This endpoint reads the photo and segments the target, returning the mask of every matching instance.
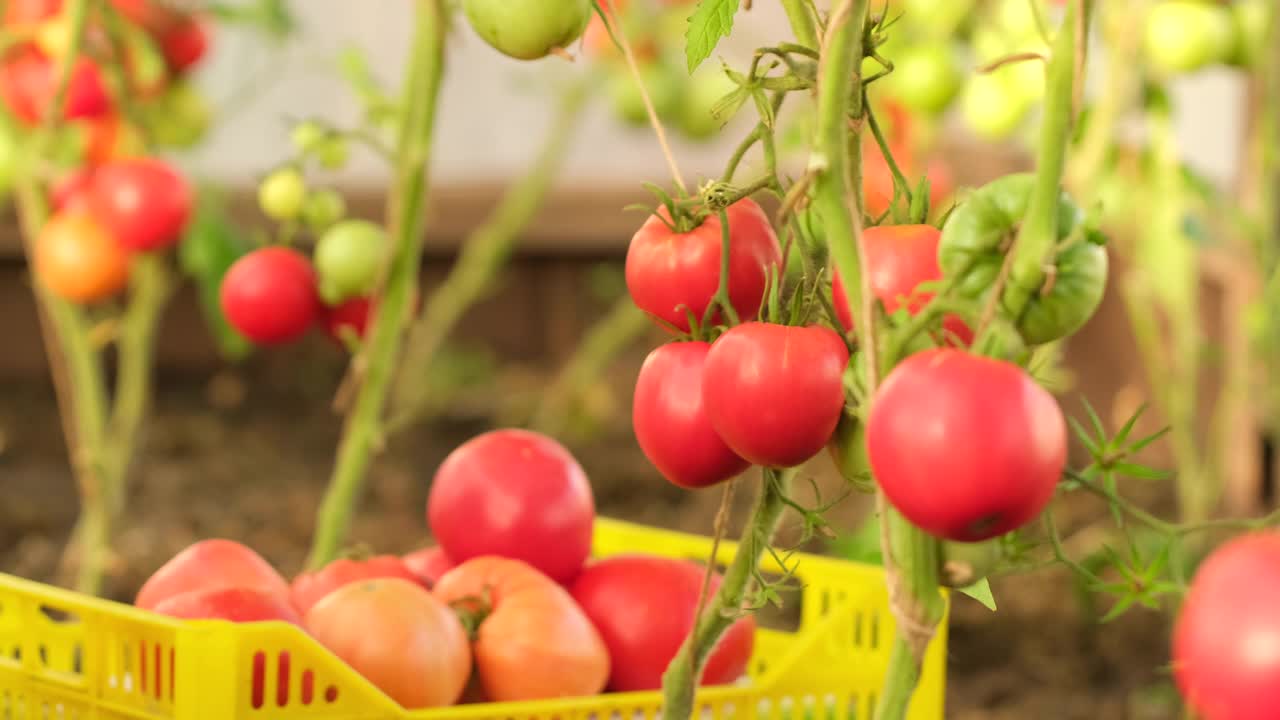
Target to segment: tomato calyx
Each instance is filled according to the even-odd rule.
[[[357,543],[340,551],[338,558],[358,562],[365,562],[377,555],[374,549],[366,543]]]
[[[473,641],[477,638],[480,627],[484,622],[494,611],[494,605],[491,585],[484,585],[480,595],[470,595],[459,598],[448,605],[458,617],[469,639]]]

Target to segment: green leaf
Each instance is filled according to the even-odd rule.
[[[1161,438],[1170,431],[1171,427],[1166,427],[1132,444],[1128,449],[1128,453],[1137,453],[1152,443]]]
[[[984,578],[971,585],[958,589],[958,591],[976,600],[993,612],[997,610],[997,605],[995,600],[987,578]]]
[[[1097,434],[1097,438],[1106,438],[1107,436],[1105,425],[1091,404],[1087,399],[1083,399],[1083,406]]]
[[[1136,479],[1145,480],[1151,480],[1155,481],[1168,479],[1173,475],[1170,472],[1133,463],[1119,462],[1112,465],[1112,470],[1121,475]]]
[[[252,352],[252,344],[232,328],[222,311],[219,296],[222,277],[233,263],[250,248],[250,244],[231,221],[221,197],[211,189],[201,188],[198,193],[194,217],[179,247],[178,257],[181,270],[193,279],[209,330],[221,354],[230,361],[240,360]]]
[[[1101,454],[1099,446],[1089,434],[1087,430],[1073,417],[1068,416],[1067,419],[1071,428],[1078,439],[1090,453],[1091,457],[1096,457]]]
[[[1129,610],[1138,599],[1137,596],[1129,595],[1119,599],[1115,605],[1100,619],[1100,623],[1105,624],[1115,620]]]
[[[712,54],[721,39],[728,36],[732,30],[734,18],[740,6],[740,0],[701,0],[689,19],[686,34],[686,57],[690,74]]]

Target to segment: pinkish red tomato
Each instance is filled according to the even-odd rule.
[[[690,329],[686,310],[700,322],[719,285],[722,238],[718,215],[711,215],[689,233],[675,233],[657,216],[651,216],[634,236],[628,250],[625,270],[628,289],[637,306],[651,315],[686,332]],[[729,294],[731,303],[742,320],[755,318],[763,300],[767,275],[771,268],[780,269],[781,252],[778,240],[763,210],[751,199],[743,199],[726,210],[730,231]]]
[[[55,213],[74,208],[82,208],[87,206],[89,190],[92,184],[92,171],[84,169],[80,169],[72,171],[53,182],[50,189],[50,202]]]
[[[442,576],[456,565],[439,546],[431,546],[406,554],[402,559],[406,567],[417,576],[420,581],[429,588],[433,587]]]
[[[797,327],[757,322],[741,324],[722,335],[713,345],[705,361],[703,376],[703,405],[714,429],[734,452],[755,464],[777,468],[799,465],[823,449],[834,432],[844,407],[843,375],[849,360],[848,347],[834,331],[821,326]]]
[[[663,674],[692,629],[697,611],[705,571],[703,566],[691,561],[639,555],[627,555],[607,558],[588,565],[572,586],[571,593],[596,626],[609,650],[611,661],[609,689],[616,692],[654,690],[661,687]],[[720,685],[732,683],[745,673],[754,648],[755,620],[747,614],[731,626],[720,639],[707,661],[700,685]],[[710,593],[717,591],[722,579],[718,573],[713,576]]]
[[[590,551],[595,512],[594,501],[586,474],[567,449],[549,437],[526,430],[506,429],[485,433],[461,445],[448,456],[437,471],[429,494],[427,512],[431,533],[450,558],[459,564],[487,554],[522,560],[558,582],[570,581],[581,569]]]
[[[334,306],[324,308],[321,317],[321,321],[326,333],[334,340],[340,343],[344,341],[344,334],[348,330],[359,339],[364,338],[372,308],[372,303],[369,297],[356,297]]]
[[[1216,549],[1199,567],[1181,608],[1173,634],[1173,670],[1181,692],[1203,720],[1273,720],[1280,705],[1280,532],[1275,530],[1239,536]]]
[[[30,126],[41,122],[56,93],[55,67],[53,61],[35,49],[24,49],[0,65],[0,95],[17,118]],[[111,111],[111,103],[97,66],[88,58],[80,58],[74,63],[63,109],[63,118],[68,120],[101,116]]]
[[[937,253],[941,232],[930,225],[874,226],[866,230],[863,236],[867,267],[863,271],[867,273],[871,289],[890,314],[904,307],[913,315],[920,311],[932,298],[935,293],[917,289],[921,284],[938,281],[943,277]],[[836,272],[833,277],[834,308],[841,323],[847,330],[854,330],[855,318],[849,307],[842,280]],[[961,319],[955,316],[947,316],[942,323],[948,338],[967,346],[973,341],[972,332]]]
[[[174,72],[184,72],[200,61],[206,54],[209,42],[207,26],[195,17],[185,17],[160,38],[160,44],[166,60]]]
[[[130,158],[107,163],[99,167],[94,174],[90,194],[90,201],[93,211],[125,248],[137,251],[156,251],[171,247],[180,240],[188,222],[192,204],[191,191],[185,179],[167,164],[155,158]]]
[[[300,574],[294,580],[291,587],[291,597],[294,607],[303,615],[330,593],[353,582],[378,578],[398,578],[418,583],[418,578],[398,556],[384,555],[361,560],[349,559],[337,559],[319,570]]]
[[[933,349],[910,356],[887,376],[877,392],[867,420],[867,445],[871,469],[889,501],[913,524],[941,538],[964,542],[977,542],[1013,531],[1036,518],[1052,497],[1065,465],[1067,446],[1066,422],[1056,400],[1017,365],[952,349]]]
[[[733,452],[718,435],[707,416],[702,399],[703,371],[711,345],[705,342],[680,342],[664,345],[651,352],[641,369],[636,383],[633,406],[633,426],[637,441],[646,456],[671,483],[691,489],[711,486],[734,477],[747,469],[751,464]]]
[[[144,609],[155,609],[161,602],[175,596],[194,591],[231,588],[256,589],[287,601],[290,593],[289,585],[271,565],[253,550],[237,542],[223,539],[211,539],[195,543],[176,555],[152,575],[139,591],[134,605]]]
[[[308,259],[296,250],[277,246],[256,249],[239,259],[228,269],[223,279],[220,293],[222,307],[230,324],[251,341],[264,345],[284,344],[301,338],[315,322],[320,312],[315,275]]]
[[[174,595],[156,604],[153,611],[159,614],[184,619],[218,619],[238,622],[282,621],[302,627],[302,621],[298,613],[285,597],[256,588],[236,587],[216,587]]]

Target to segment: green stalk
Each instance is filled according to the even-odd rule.
[[[569,87],[561,97],[557,116],[534,165],[527,175],[509,189],[484,224],[474,230],[463,243],[459,258],[443,284],[427,299],[422,317],[411,330],[396,393],[398,399],[396,413],[388,424],[388,432],[395,432],[420,420],[431,408],[428,379],[434,357],[467,310],[480,299],[511,253],[521,233],[534,218],[558,176],[593,83],[593,78],[586,78]]]
[[[757,576],[759,560],[769,545],[786,504],[786,495],[796,470],[765,469],[762,488],[750,518],[744,529],[737,552],[726,570],[720,587],[701,613],[693,631],[685,640],[663,677],[663,720],[687,720],[692,716],[696,689],[707,659],[723,634],[741,615],[744,609],[749,588]]]
[[[1046,95],[1039,147],[1037,152],[1036,181],[1025,219],[1015,241],[1012,263],[1003,301],[1010,318],[1017,320],[1034,295],[1040,292],[1045,280],[1045,265],[1053,257],[1058,231],[1058,203],[1061,190],[1067,148],[1073,120],[1078,21],[1078,14],[1083,11],[1083,0],[1069,3],[1063,24],[1055,38],[1046,78]]]
[[[898,720],[907,716],[911,700],[919,683],[924,655],[939,623],[945,614],[945,601],[939,590],[938,570],[940,555],[940,545],[937,540],[911,524],[887,503],[880,504],[888,521],[886,557],[892,557],[892,569],[886,562],[891,602],[898,608],[894,615],[898,625],[891,652],[889,667],[881,692],[875,716],[876,720]]]
[[[424,209],[428,186],[428,169],[439,93],[443,72],[448,13],[445,0],[418,0],[415,5],[415,36],[405,85],[404,106],[397,151],[399,162],[387,209],[389,229],[395,243],[367,344],[352,364],[363,371],[361,384],[344,429],[328,490],[319,511],[316,534],[308,563],[309,568],[322,567],[338,555],[347,534],[353,510],[360,495],[372,453],[382,442],[382,417],[397,361],[400,357],[406,329],[418,283],[424,237]]]
[[[819,41],[813,19],[805,0],[781,0],[798,43],[807,47],[815,49],[819,47]]]
[[[611,310],[592,327],[550,387],[543,393],[540,405],[534,414],[531,426],[541,432],[555,436],[564,430],[568,414],[568,406],[578,394],[604,372],[610,362],[651,326],[648,316],[636,307],[629,294],[624,293],[614,304]]]

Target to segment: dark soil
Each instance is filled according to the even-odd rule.
[[[300,567],[341,427],[325,397],[307,388],[335,388],[338,367],[319,367],[300,378],[289,362],[289,372],[256,373],[251,379],[167,378],[162,381],[144,456],[138,461],[127,519],[118,535],[118,556],[108,588],[111,596],[127,600],[146,576],[172,554],[199,537],[226,536],[250,543],[287,573]],[[1158,669],[1167,660],[1160,616],[1140,610],[1104,626],[1082,618],[1066,573],[1054,568],[996,582],[1000,611],[994,614],[964,597],[954,602],[948,665],[948,717],[963,720],[1133,720],[1176,717],[1174,711],[1151,696],[1165,678]],[[4,490],[0,510],[0,571],[55,582],[60,553],[78,506],[49,387],[11,382],[0,384],[0,473]],[[424,500],[432,471],[451,448],[485,428],[485,422],[453,418],[407,432],[376,462],[351,538],[383,551],[407,551],[425,543]],[[624,428],[615,426],[573,447],[593,480],[602,514],[703,533],[710,529],[719,493],[687,494],[656,478]],[[851,523],[864,509],[850,502],[835,513],[836,523]],[[251,401],[237,402],[247,386]]]

